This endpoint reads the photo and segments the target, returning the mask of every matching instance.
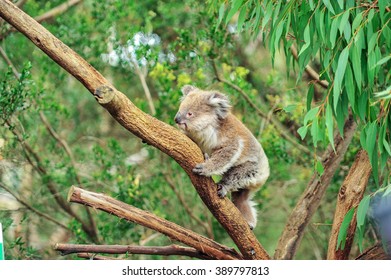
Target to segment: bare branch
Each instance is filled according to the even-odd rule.
[[[64,255],[76,253],[104,254],[132,254],[155,255],[162,255],[167,256],[171,255],[184,256],[201,259],[211,259],[209,256],[193,248],[180,246],[174,244],[167,246],[147,246],[125,245],[90,245],[68,244],[62,244],[58,243],[54,245],[54,250],[59,251]]]
[[[301,151],[309,155],[314,155],[309,149],[298,142],[296,138],[292,136],[290,132],[286,129],[274,115],[269,115],[261,110],[251,99],[240,87],[232,83],[224,78],[218,70],[216,63],[213,59],[212,64],[217,80],[237,91],[256,112],[259,116],[263,118],[267,121],[269,120],[275,127],[278,133],[295,147]]]
[[[91,260],[123,260],[123,259],[111,257],[102,256],[94,254],[84,253],[81,253],[77,254],[78,257]]]
[[[344,249],[337,249],[337,241],[341,225],[346,214],[351,209],[357,207],[363,197],[372,169],[367,153],[363,150],[360,150],[357,154],[354,162],[340,189],[337,202],[329,244],[327,258],[333,260],[348,259],[352,245],[356,228],[356,212],[353,218],[348,229],[348,232]]]
[[[5,185],[0,182],[0,188],[2,188],[14,197],[18,202],[24,206],[29,210],[33,212],[39,216],[55,224],[68,231],[70,231],[70,229],[65,225],[61,223],[52,217],[38,210],[32,206],[26,201],[22,198],[20,197],[9,188]]]
[[[149,88],[146,81],[146,74],[142,71],[137,63],[138,62],[132,62],[133,65],[136,73],[142,85],[145,96],[146,96],[149,107],[151,114],[152,115],[156,115],[156,111],[151,95]]]
[[[16,6],[20,8],[28,1],[26,0],[20,0],[14,4],[16,5]]]
[[[4,60],[5,60],[7,64],[11,69],[14,75],[17,79],[19,79],[20,73],[18,72],[13,64],[2,47],[0,47],[0,53]]]
[[[241,256],[233,249],[220,244],[210,239],[182,227],[166,220],[158,217],[151,213],[142,210],[114,199],[108,196],[88,191],[72,186],[69,192],[68,201],[74,202],[98,209],[121,218],[144,226],[162,233],[170,238],[185,244],[215,259],[241,259]]]
[[[391,256],[386,253],[382,244],[380,243],[379,243],[371,247],[366,250],[355,259],[357,260],[391,260]]]
[[[344,139],[338,133],[334,136],[335,152],[330,144],[322,157],[322,163],[324,167],[324,173],[320,176],[315,173],[306,188],[289,217],[283,232],[278,242],[274,257],[277,259],[292,259],[294,256],[301,242],[306,227],[318,207],[323,196],[343,158],[354,134],[357,126],[353,119],[352,115],[350,115],[344,126]]]
[[[63,13],[69,9],[71,7],[80,3],[83,0],[69,0],[65,2],[43,14],[39,16],[35,17],[35,19],[37,22],[41,22],[49,20]]]
[[[324,80],[320,80],[320,75],[309,65],[308,64],[305,68],[305,70],[309,77],[312,79],[323,88],[326,89],[328,89],[329,85],[328,81]],[[296,61],[297,59],[298,61],[298,53],[296,48],[293,44],[290,48],[292,54]]]
[[[122,93],[113,88],[110,84],[102,75],[75,52],[55,37],[46,29],[8,1],[0,0],[0,16],[20,31],[57,63],[82,83],[95,97],[100,104],[109,111],[112,116],[124,127],[132,133],[146,142],[156,147],[177,161],[188,175],[201,198],[212,213],[231,237],[246,259],[269,259],[268,255],[251,230],[239,211],[228,198],[222,199],[218,197],[215,184],[211,178],[194,175],[192,170],[196,164],[203,161],[203,156],[198,146],[178,130],[167,124],[156,119],[140,110]]]

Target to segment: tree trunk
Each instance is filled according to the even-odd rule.
[[[351,114],[344,125],[344,139],[338,133],[334,138],[335,148],[335,152],[330,145],[322,157],[322,163],[324,167],[324,172],[321,177],[316,174],[314,174],[306,189],[300,198],[289,217],[283,232],[280,238],[274,255],[275,259],[292,259],[294,256],[301,242],[305,229],[313,215],[319,206],[321,200],[335,173],[350,143],[356,129],[356,125]]]
[[[352,245],[356,229],[356,211],[349,227],[345,245],[343,249],[337,249],[337,244],[338,236],[342,222],[347,212],[351,209],[357,207],[363,197],[371,172],[371,165],[366,151],[360,150],[357,154],[354,162],[340,189],[337,202],[328,249],[327,259],[336,260],[348,259]]]

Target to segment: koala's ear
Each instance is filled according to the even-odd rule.
[[[188,95],[190,92],[196,90],[197,88],[191,85],[186,85],[181,88],[183,89],[181,89],[184,96]]]
[[[224,119],[228,114],[230,110],[231,106],[228,96],[224,94],[217,92],[212,92],[209,97],[208,100],[208,105],[209,105],[215,108],[216,113],[219,119]]]

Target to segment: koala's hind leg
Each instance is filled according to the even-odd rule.
[[[257,171],[257,167],[256,163],[250,162],[245,162],[245,163],[235,166],[231,168],[224,174],[222,179],[218,184],[218,195],[221,197],[226,197],[227,193],[233,191],[237,191],[243,188],[246,188],[251,185],[256,185],[257,181],[256,179],[260,176]]]
[[[232,192],[232,201],[242,214],[248,223],[251,229],[255,228],[257,222],[256,211],[254,207],[254,203],[251,201],[251,197],[250,190],[246,189],[242,189],[237,191]]]

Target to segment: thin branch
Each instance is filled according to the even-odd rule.
[[[40,110],[39,114],[42,121],[47,130],[52,137],[62,146],[66,153],[69,157],[73,168],[76,180],[79,185],[83,185],[80,177],[77,171],[76,164],[73,154],[67,142],[59,136],[50,123],[43,112],[41,111]],[[94,219],[89,208],[86,208],[87,217],[91,228],[94,229],[91,231],[96,232],[96,224]]]
[[[55,224],[68,231],[70,231],[70,229],[65,225],[56,220],[52,217],[38,210],[32,206],[26,201],[20,197],[9,188],[5,185],[0,182],[0,187],[2,188],[14,197],[17,201],[28,209],[36,214],[41,217]]]
[[[97,235],[95,228],[93,228],[83,221],[80,216],[76,214],[70,206],[61,196],[56,186],[50,178],[46,169],[43,165],[40,157],[24,139],[16,129],[12,129],[11,131],[14,135],[19,143],[20,143],[26,154],[29,162],[36,171],[43,177],[47,178],[46,186],[50,192],[61,209],[69,215],[77,220],[81,224],[82,228],[92,240],[96,241],[98,240]],[[6,123],[9,127],[11,124],[7,120]],[[30,156],[34,158],[35,163],[34,164]]]
[[[219,71],[217,67],[216,62],[212,59],[212,64],[215,74],[217,80],[222,83],[225,84],[233,89],[238,92],[255,111],[258,115],[266,120],[270,120],[270,121],[275,127],[278,133],[295,147],[299,150],[307,154],[312,156],[314,154],[309,149],[298,142],[296,138],[292,136],[290,132],[286,129],[274,115],[268,116],[268,113],[263,112],[240,87],[236,85],[225,79]]]
[[[339,192],[338,197],[329,243],[327,259],[334,260],[348,259],[350,251],[352,246],[356,228],[356,211],[347,231],[347,236],[344,248],[337,250],[337,244],[340,228],[345,216],[350,209],[357,207],[363,197],[372,169],[367,153],[363,150],[360,150],[357,154],[354,162],[350,169],[348,174],[345,178]]]
[[[357,126],[351,114],[346,121],[344,127],[344,137],[343,139],[337,131],[334,137],[335,151],[330,145],[324,153],[322,157],[322,164],[324,168],[324,173],[320,176],[316,173],[315,173],[295,206],[288,219],[283,232],[278,242],[275,253],[275,259],[292,259],[294,256],[300,244],[306,228],[311,218],[320,204],[320,202],[328,187],[345,154],[355,132]]]
[[[0,45],[0,53],[4,60],[5,60],[7,64],[11,69],[14,75],[18,80],[20,76],[20,73],[18,72],[13,64],[2,47]]]
[[[156,115],[156,111],[152,98],[149,88],[146,81],[146,74],[142,71],[136,61],[132,63],[133,64],[135,71],[135,72],[139,79],[142,85],[145,96],[146,96],[150,111],[152,115]]]
[[[84,253],[79,253],[76,255],[80,258],[82,258],[92,260],[123,260],[125,259],[110,257],[102,256],[94,254]]]
[[[63,13],[73,6],[74,6],[78,4],[83,1],[81,0],[67,0],[69,1],[65,2],[43,14],[34,18],[36,21],[40,23],[54,18],[54,17],[59,15]],[[9,34],[17,31],[18,30],[12,27],[0,34],[0,41],[7,37]],[[27,0],[21,0],[15,4],[16,6],[20,8],[26,1]]]
[[[26,0],[20,0],[14,4],[19,8],[20,8],[28,1]]]
[[[246,259],[269,259],[269,256],[252,231],[240,212],[228,198],[220,199],[216,191],[217,186],[211,178],[195,175],[192,171],[196,164],[203,161],[203,155],[199,147],[186,136],[177,129],[145,113],[136,107],[125,95],[114,88],[100,73],[81,57],[28,15],[7,0],[0,0],[0,16],[20,31],[52,59],[82,83],[93,95],[100,104],[126,129],[149,144],[159,149],[177,161],[187,174],[202,200],[230,236]]]
[[[309,77],[312,79],[323,88],[326,89],[328,89],[329,85],[328,81],[324,80],[320,80],[320,75],[309,65],[308,64],[305,68],[305,70]],[[297,59],[298,61],[298,53],[296,47],[293,45],[291,45],[290,49],[292,54],[296,61]]]
[[[241,259],[241,256],[233,249],[220,244],[212,240],[180,226],[166,220],[158,217],[151,213],[137,208],[112,198],[103,194],[100,194],[84,190],[78,187],[72,186],[69,192],[68,201],[74,202],[98,209],[126,220],[133,222],[162,233],[170,238],[185,244],[215,259]]]
[[[385,251],[382,243],[379,243],[369,248],[359,255],[356,259],[357,260],[391,260],[391,255],[386,253],[386,251]],[[391,244],[389,244],[385,246],[390,246]]]
[[[94,245],[66,244],[62,244],[58,243],[54,245],[54,250],[59,251],[64,255],[78,253],[101,254],[135,254],[152,255],[156,255],[171,256],[169,255],[186,256],[201,259],[211,259],[209,256],[193,248],[180,246],[174,244],[167,246],[147,246],[125,245]]]
[[[58,6],[39,16],[35,17],[35,19],[38,23],[39,22],[47,21],[63,13],[69,9],[69,8],[82,2],[82,0],[69,0]]]
[[[164,177],[169,186],[177,197],[179,201],[189,216],[194,220],[201,226],[204,228],[209,238],[214,238],[213,232],[212,230],[206,222],[202,221],[199,217],[194,214],[194,212],[189,206],[184,198],[179,192],[176,186],[170,177],[166,174],[165,173]]]

